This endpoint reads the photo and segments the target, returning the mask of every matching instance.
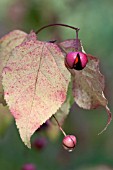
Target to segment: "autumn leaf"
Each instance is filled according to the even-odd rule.
[[[73,89],[73,93],[76,103],[81,107],[85,109],[93,109],[100,105],[105,106],[107,105],[107,100],[104,96],[103,92],[104,88],[104,76],[100,73],[99,68],[99,61],[98,59],[94,57],[92,59],[92,56],[88,55],[88,63],[86,67],[81,71],[79,71],[73,70]]]
[[[105,107],[108,115],[108,121],[106,127],[99,133],[102,133],[105,129],[106,131],[107,126],[110,124],[111,120],[111,113],[107,105],[108,103],[107,99],[105,97],[103,92],[104,88],[104,76],[100,73],[99,68],[99,60],[95,57],[90,55],[86,55],[88,56],[88,63],[86,67],[81,71],[72,70],[71,72],[73,76],[72,75],[73,81],[73,94],[75,101],[78,105],[78,106],[83,108],[84,109],[93,109],[99,107],[97,106],[101,106]]]
[[[99,68],[99,59],[98,59],[95,57],[90,55],[86,55],[88,56],[88,62],[86,66],[83,70],[79,71],[78,71],[74,69],[68,69],[72,75],[73,90],[73,94],[75,101],[78,105],[78,106],[83,108],[84,109],[93,109],[99,107],[97,106],[101,106],[105,107],[106,111],[108,115],[108,119],[107,124],[105,127],[99,134],[106,130],[106,129],[110,123],[112,118],[111,113],[107,105],[108,103],[107,99],[105,97],[103,92],[105,83],[104,82],[104,76],[100,73]],[[70,52],[75,51],[76,51],[76,48],[78,45],[79,51],[85,52],[82,45],[80,40],[76,41],[77,40],[69,39],[71,40],[67,40],[58,44],[59,46],[63,51],[65,55]]]
[[[61,106],[55,114],[55,118],[52,116],[49,122],[54,126],[58,126],[58,125],[55,119],[56,118],[60,125],[61,126],[62,126],[64,122],[70,111],[70,109],[72,105],[74,102],[74,100],[72,92],[72,83],[71,80],[68,86],[68,88],[66,100]]]
[[[72,105],[74,102],[74,100],[72,94],[72,82],[70,82],[68,86],[68,88],[66,100],[61,106],[55,114],[55,115],[50,118],[47,122],[49,126],[48,127],[46,130],[46,132],[48,136],[51,140],[56,140],[59,136],[59,128],[58,123],[61,127],[62,126],[64,122],[70,111],[70,109]]]
[[[68,86],[70,79],[70,74],[65,67],[64,62],[64,57],[60,49],[56,44],[52,43],[37,41],[35,33],[31,32],[28,36],[27,40],[15,48],[12,52],[6,66],[4,67],[3,74],[3,80],[4,94],[5,98],[10,110],[16,121],[17,126],[19,129],[20,135],[24,143],[30,148],[30,138],[35,131],[59,109],[66,99],[66,95]]]
[[[80,39],[75,40],[77,39],[69,39],[67,40],[66,40],[62,42],[58,43],[59,47],[67,54],[67,53],[76,51],[76,47],[78,50],[79,51],[85,52],[84,51],[81,41],[80,40]]]
[[[70,101],[68,97],[66,100],[61,106],[55,114],[55,116],[60,125],[63,125],[65,119],[69,113],[69,110],[71,106],[70,105]],[[54,118],[53,116],[50,120],[53,124],[58,126],[58,125],[55,119]]]
[[[46,130],[47,136],[52,140],[56,140],[59,136],[59,125],[62,126],[66,118],[70,111],[70,109],[72,105],[72,99],[73,99],[72,95],[70,91],[72,91],[71,88],[72,90],[71,81],[68,86],[68,88],[66,100],[61,106],[55,114],[54,116],[53,116],[47,121],[49,126],[48,127]]]
[[[77,104],[81,107],[85,109],[90,109],[95,108],[99,105],[107,106],[107,100],[104,96],[103,94],[104,86],[104,76],[100,73],[99,68],[99,61],[97,58],[90,55],[88,55],[88,63],[84,69],[80,71],[78,71],[74,69],[68,69],[72,75],[73,89],[73,95]],[[77,44],[76,40],[71,39],[60,43],[59,46],[67,53],[71,52],[72,51],[76,51],[75,46],[76,48]],[[81,49],[80,47],[80,51],[83,51],[83,46],[80,45]],[[80,40],[79,39],[80,44],[81,44]]]
[[[1,104],[6,105],[6,103],[4,99],[3,93],[2,80],[2,71],[6,64],[10,56],[11,51],[24,40],[27,34],[22,31],[18,30],[15,30],[11,32],[6,35],[0,39],[0,103],[3,103]]]
[[[49,126],[48,127],[46,130],[46,132],[48,136],[51,140],[56,140],[58,138],[59,134],[59,128],[58,123],[61,127],[62,126],[66,118],[69,113],[70,107],[71,107],[70,103],[70,99],[69,96],[66,100],[61,106],[55,114],[55,115],[51,117],[48,121]]]

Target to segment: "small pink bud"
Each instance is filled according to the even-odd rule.
[[[73,135],[68,135],[66,136],[65,136],[62,143],[63,143],[63,147],[70,152],[75,148],[77,141],[76,142],[76,137]]]
[[[65,60],[66,66],[71,69],[80,70],[82,70],[86,65],[88,61],[87,56],[85,53],[81,52],[71,52],[67,54]]]
[[[32,147],[36,148],[37,150],[41,150],[45,148],[47,144],[47,142],[46,138],[42,137],[39,138],[39,137],[35,139],[32,144]]]
[[[28,163],[29,164],[24,164],[22,168],[22,170],[36,170],[36,166],[34,164]]]

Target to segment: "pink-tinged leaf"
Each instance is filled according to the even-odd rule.
[[[78,39],[79,40],[73,39],[69,39],[67,40],[66,40],[62,42],[61,42],[58,44],[61,49],[65,52],[67,53],[76,51],[76,47],[78,50],[79,51],[85,52],[84,51],[81,41]]]
[[[99,134],[103,132],[107,127],[110,123],[112,118],[111,117],[111,113],[107,105],[108,103],[107,99],[105,97],[103,92],[104,88],[104,76],[100,73],[99,68],[99,61],[97,58],[90,55],[88,55],[88,63],[86,67],[81,71],[71,70],[69,71],[71,72],[73,76],[73,95],[76,103],[81,107],[85,109],[93,109],[98,107],[99,106],[104,106],[106,109],[108,116],[108,121],[106,126]]]
[[[61,106],[55,114],[55,116],[60,125],[63,125],[65,119],[69,113],[69,110],[71,106],[70,105],[70,100],[68,97],[66,100]],[[54,118],[53,116],[50,120],[52,124],[53,122],[53,125],[57,125],[58,127],[58,125],[55,119]]]
[[[64,57],[61,51],[58,46],[52,43],[37,41],[35,33],[31,32],[28,36],[28,39],[23,43],[14,49],[11,55],[3,72],[3,81],[4,93],[6,101],[16,121],[17,126],[19,129],[20,135],[24,143],[30,148],[30,138],[33,133],[47,120],[54,114],[55,114],[65,100],[68,86],[70,79],[70,74],[65,67],[64,62]]]
[[[7,62],[9,59],[11,51],[18,45],[22,43],[25,38],[27,34],[24,32],[19,30],[15,30],[11,32],[6,35],[0,39],[0,103],[3,103],[1,104],[6,105],[5,101],[4,100],[3,92],[2,81],[2,71],[5,66],[7,63]]]
[[[61,126],[63,125],[64,121],[69,113],[70,105],[70,100],[69,96],[66,100],[61,106],[55,114],[55,116],[54,114],[55,118],[52,116],[48,121],[49,126],[48,127],[46,130],[46,132],[48,136],[51,140],[56,140],[58,138],[60,130],[58,124],[55,119],[56,118],[60,125]]]

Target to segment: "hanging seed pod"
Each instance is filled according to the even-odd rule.
[[[81,52],[71,52],[67,54],[65,60],[65,64],[67,67],[67,68],[71,69],[80,70],[84,69],[88,61],[87,56],[85,53]]]
[[[62,143],[64,148],[70,152],[73,151],[74,147],[75,148],[77,141],[75,136],[73,135],[66,135],[64,138]]]

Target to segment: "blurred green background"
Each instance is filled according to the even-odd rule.
[[[113,169],[113,123],[112,121],[106,132],[99,136],[97,134],[105,125],[107,121],[107,115],[104,109],[101,107],[95,110],[88,111],[80,108],[74,104],[69,115],[66,120],[63,127],[68,134],[76,134],[78,141],[77,146],[73,152],[69,153],[62,148],[62,141],[63,135],[60,133],[59,137],[55,139],[50,139],[45,131],[36,132],[32,139],[33,141],[38,136],[45,136],[47,141],[47,146],[42,150],[30,149],[32,150],[27,149],[21,141],[14,120],[5,132],[0,138],[0,170],[21,170],[23,165],[27,163],[31,163],[35,164],[38,170],[108,170]],[[1,37],[12,30],[16,29],[20,29],[29,33],[31,29],[36,30],[47,24],[56,23],[62,23],[81,28],[79,36],[82,41],[84,48],[86,52],[98,57],[100,60],[100,67],[101,71],[105,76],[106,85],[105,90],[105,94],[109,101],[109,106],[112,112],[113,110],[113,103],[112,105],[113,97],[113,1],[111,0],[67,0],[0,0],[0,37]],[[70,38],[75,38],[75,33],[72,29],[53,27],[55,28],[49,28],[39,34],[39,40],[46,40],[55,39],[64,40]]]

